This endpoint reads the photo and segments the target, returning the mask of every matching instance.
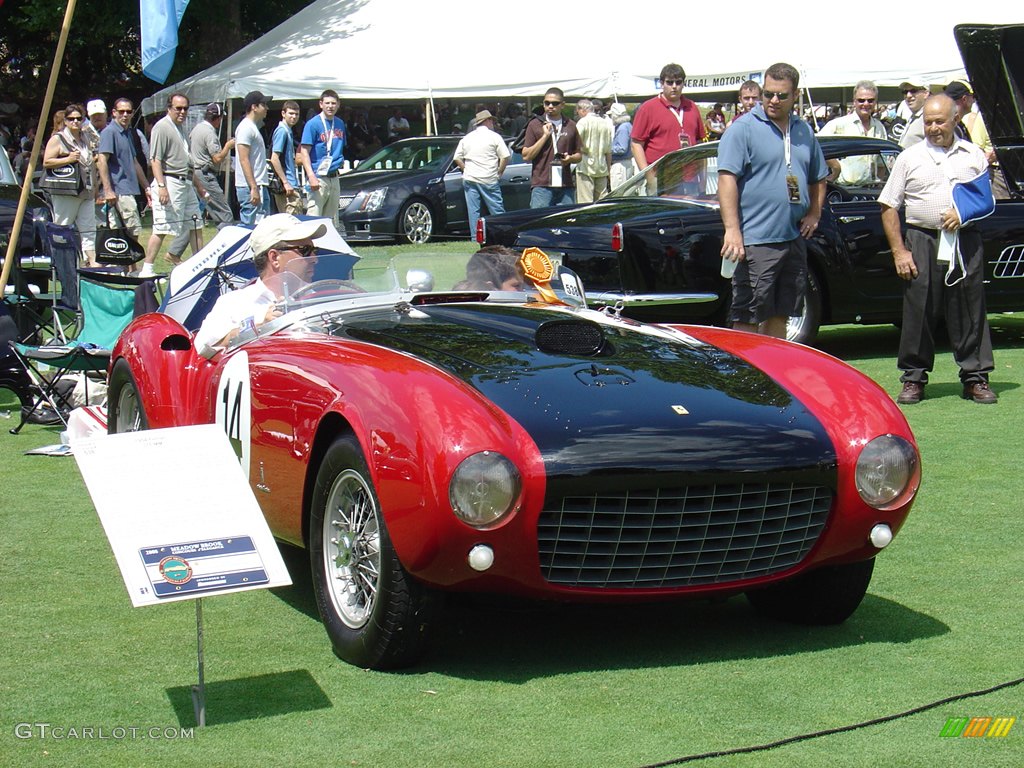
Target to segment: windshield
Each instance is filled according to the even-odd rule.
[[[422,256],[382,257],[363,258],[356,262],[349,256],[337,254],[314,254],[289,261],[283,271],[261,277],[262,282],[278,296],[280,310],[284,314],[313,307],[330,310],[401,301],[424,303],[479,301],[543,302],[561,304],[582,305],[584,289],[570,272],[548,258],[546,266],[531,270],[531,274],[551,270],[548,279],[535,282],[526,276],[521,251],[497,247],[470,254],[444,254],[425,260]],[[532,254],[535,264],[544,261],[544,257]]]
[[[359,163],[358,170],[362,171],[435,169],[444,170],[454,151],[455,145],[450,141],[427,141],[398,142],[385,147]]]
[[[14,184],[21,185],[11,166],[6,152],[0,152],[0,183],[9,184]]]
[[[717,142],[673,152],[659,159],[645,170],[633,176],[609,194],[608,198],[656,197],[717,204],[718,175],[717,154]]]

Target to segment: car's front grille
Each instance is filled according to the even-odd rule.
[[[655,589],[726,583],[777,573],[798,563],[807,555],[825,526],[833,498],[829,488],[786,483],[705,485],[563,497],[542,511],[538,523],[538,547],[542,574],[550,584],[613,589]]]

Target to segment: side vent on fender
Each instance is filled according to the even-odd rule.
[[[186,336],[182,334],[172,334],[164,339],[161,343],[161,350],[166,351],[187,351],[192,348],[191,340]]]
[[[600,325],[591,321],[576,319],[547,321],[538,327],[535,336],[537,347],[542,351],[549,353],[565,354],[583,356],[598,356],[605,352],[608,344]]]

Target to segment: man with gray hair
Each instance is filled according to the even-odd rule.
[[[964,219],[984,214],[984,210],[962,212],[954,200],[954,184],[975,182],[980,175],[987,181],[987,157],[973,144],[954,135],[957,114],[955,102],[944,94],[928,98],[923,107],[921,121],[927,137],[899,155],[879,199],[883,227],[892,250],[896,274],[904,281],[902,321],[898,357],[902,388],[896,402],[907,405],[920,402],[934,364],[936,325],[944,314],[955,361],[959,367],[963,398],[988,405],[997,402],[997,395],[989,388],[988,377],[995,367],[986,310],[984,287],[984,252],[981,234]],[[906,206],[906,233],[901,232],[899,210]],[[959,279],[949,280],[956,269],[962,271]],[[950,253],[946,255],[944,245],[951,242]],[[988,202],[994,206],[989,189]]]
[[[819,132],[818,136],[851,136],[886,139],[888,135],[883,124],[874,115],[877,104],[878,89],[873,82],[864,80],[857,83],[853,91],[854,111],[848,115],[835,118],[824,125]],[[848,157],[841,160],[828,160],[830,171],[829,180],[837,180],[844,185],[868,185],[879,180],[878,169],[874,167],[873,157],[860,155]]]
[[[576,106],[577,122],[577,131],[579,135],[582,157],[576,168],[576,203],[592,203],[607,194],[611,162],[611,146],[614,134],[611,123],[595,112],[593,102],[589,99],[579,99]]]

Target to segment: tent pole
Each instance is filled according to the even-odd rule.
[[[226,134],[228,140],[232,137],[233,111],[233,101],[230,97],[226,99],[227,103],[227,123]],[[225,198],[230,201],[231,180],[233,169],[233,162],[229,162],[226,167],[225,184]],[[229,153],[229,158],[231,157],[231,153]]]
[[[76,4],[76,0],[69,0],[55,53],[31,154],[24,175],[20,197],[0,277],[0,297],[3,297],[6,286],[21,239],[20,233],[23,224],[37,159],[39,155],[46,126],[46,118],[52,105],[53,97],[62,62]]]

